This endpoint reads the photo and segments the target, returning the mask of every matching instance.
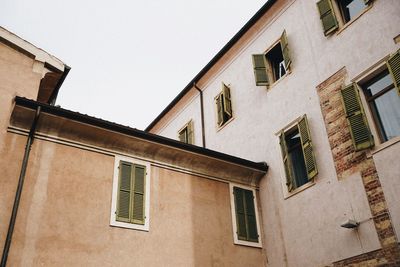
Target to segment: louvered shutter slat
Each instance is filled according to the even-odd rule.
[[[288,154],[286,145],[285,136],[284,132],[281,132],[280,137],[280,144],[282,156],[284,167],[286,178],[286,184],[289,192],[290,192],[294,189],[293,184],[293,179],[291,173],[288,157]]]
[[[282,52],[283,57],[285,65],[286,70],[289,70],[289,68],[291,64],[291,59],[289,55],[289,50],[287,38],[286,32],[285,29],[281,36],[280,40]]]
[[[145,205],[144,207],[145,183],[145,167],[136,165],[135,168],[135,175],[133,193],[134,191],[133,198],[133,202],[132,219],[133,223],[144,224],[144,219],[145,219],[144,215]]]
[[[224,84],[223,85],[223,92],[224,102],[223,100],[224,106],[224,112],[228,114],[230,116],[232,116],[232,110],[231,99],[230,88]]]
[[[120,161],[119,172],[120,170],[119,181],[119,187],[117,203],[117,220],[120,221],[128,222],[130,218],[131,196],[131,192],[132,170],[132,166],[129,164]]]
[[[357,88],[355,84],[350,84],[352,85],[346,87],[341,90],[342,99],[345,111],[346,116],[350,129],[350,131],[354,146],[356,151],[371,147],[375,144],[367,122],[361,102],[361,100]]]
[[[400,94],[400,51],[399,49],[396,53],[391,56],[387,62],[387,64],[388,68],[393,80],[394,84],[397,89],[399,94]]]
[[[256,84],[258,86],[264,86],[264,85],[268,86],[269,84],[269,82],[267,72],[267,65],[266,61],[265,56],[264,54],[254,54],[256,55],[252,55],[253,65],[254,72]]]
[[[331,0],[320,0],[317,4],[318,9],[320,14],[320,18],[323,26],[325,36],[329,35],[331,32],[335,31],[338,27],[338,22],[335,16],[332,6]]]
[[[299,130],[302,147],[304,160],[308,177],[309,180],[313,179],[317,174],[318,172],[316,164],[316,160],[313,151],[310,133],[307,118],[306,116],[302,116],[304,117],[299,121],[298,126],[298,130]]]
[[[246,209],[246,218],[247,224],[248,240],[256,242],[258,241],[258,236],[256,218],[254,203],[254,199],[253,192],[250,190],[244,190],[245,195]]]

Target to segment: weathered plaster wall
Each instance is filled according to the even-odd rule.
[[[43,63],[37,63],[31,58],[7,46],[0,42],[0,130],[0,167],[4,171],[0,179],[0,250],[2,251],[6,234],[18,180],[20,168],[23,156],[26,139],[26,137],[19,137],[11,138],[6,132],[13,104],[13,98],[17,95],[23,96],[28,98],[35,99],[38,92],[41,77],[41,72],[44,66]],[[40,73],[34,71],[39,69]]]
[[[150,232],[113,227],[109,225],[110,219],[114,157],[40,140],[36,140],[33,146],[9,258],[9,266],[252,266],[256,267],[264,265],[263,249],[233,245],[229,189],[228,184],[186,174],[153,166],[151,171]],[[8,134],[10,143],[23,143],[23,138],[13,134]],[[19,153],[16,149],[9,157]]]
[[[320,102],[316,87],[343,67],[347,69],[346,84],[373,65],[398,49],[400,45],[394,43],[393,38],[400,33],[400,2],[393,0],[381,1],[374,1],[372,7],[345,29],[328,37],[324,36],[315,1],[293,1],[275,17],[273,22],[260,29],[257,37],[238,50],[236,57],[226,61],[224,67],[201,85],[204,90],[206,144],[208,148],[256,161],[266,161],[270,167],[267,175],[260,183],[260,194],[268,262],[270,266],[319,266],[381,248],[373,221],[368,220],[360,226],[358,232],[341,228],[340,224],[348,218],[363,220],[370,218],[371,214],[362,179],[359,173],[349,174],[343,179],[338,179],[321,111]],[[292,121],[303,114],[307,114],[319,171],[318,175],[313,186],[289,198],[284,199],[285,188],[283,174],[283,167],[278,140],[276,133]],[[292,72],[268,89],[255,86],[251,58],[251,54],[262,53],[277,40],[286,29],[292,61]],[[216,126],[216,113],[214,98],[221,90],[221,81],[231,85],[231,90],[234,119],[219,131]],[[387,148],[379,161],[380,154],[376,154],[378,171],[391,169],[386,174],[382,173],[383,188],[398,187],[394,177],[400,177],[400,172],[383,158],[393,158],[396,153],[395,148]],[[179,114],[156,133],[173,138],[177,137],[171,134],[179,129],[180,118]],[[397,197],[389,196],[388,209],[398,214]],[[198,120],[197,113],[192,113],[193,119]],[[196,135],[202,130],[195,126]],[[188,105],[187,110],[192,109],[192,105]]]

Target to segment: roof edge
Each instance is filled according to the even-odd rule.
[[[188,84],[172,101],[143,131],[148,132],[166,115],[185,94],[192,88],[193,84],[198,82],[203,75],[208,71],[216,64],[218,60],[222,58],[228,50],[232,48],[241,37],[261,18],[270,8],[277,0],[268,0],[255,14],[229,41],[207,64]]]
[[[108,130],[124,134],[156,143],[187,151],[205,156],[232,163],[256,170],[261,172],[266,173],[268,169],[267,163],[263,162],[255,162],[216,151],[188,144],[175,140],[154,134],[133,128],[83,114],[58,107],[36,101],[22,97],[16,96],[15,99],[15,104],[30,109],[35,109],[40,106],[42,112],[61,117],[73,120]]]

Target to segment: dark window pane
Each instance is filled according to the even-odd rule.
[[[342,14],[344,22],[348,22],[349,21],[361,13],[366,6],[364,0],[338,0],[338,3],[340,7]]]
[[[308,182],[308,178],[301,144],[300,135],[297,129],[286,136],[286,140],[288,151],[288,156],[291,163],[291,168],[293,176],[294,188],[300,187],[301,186]]]
[[[274,78],[275,81],[280,79],[286,73],[284,61],[280,42],[278,44],[271,49],[266,55],[267,60],[270,64]]]

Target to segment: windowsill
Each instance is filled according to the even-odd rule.
[[[221,130],[233,120],[234,120],[235,117],[233,116],[221,126],[216,125],[218,126],[217,127],[216,131],[219,132]]]
[[[287,191],[287,188],[285,193],[284,191],[285,196],[284,197],[285,200],[311,187],[315,185],[315,177],[314,180],[311,181],[297,188],[290,192]],[[286,183],[285,186],[286,188]]]
[[[277,80],[269,86],[266,86],[268,91],[272,89],[273,87],[278,86],[276,85],[280,83],[280,81],[281,81],[292,72],[290,70],[288,71],[282,76]]]
[[[239,240],[235,240],[234,244],[237,245],[247,246],[249,247],[262,248],[262,246],[260,242],[256,243],[258,242],[254,242]]]
[[[380,152],[380,151],[384,150],[389,147],[395,144],[400,142],[400,136],[396,137],[395,137],[385,142],[375,146],[370,152],[370,155],[368,156],[371,156],[375,154]]]
[[[339,30],[336,33],[336,35],[338,35],[353,23],[360,18],[363,14],[367,12],[372,8],[373,4],[372,2],[371,4],[370,4],[359,14],[354,18],[346,23],[342,26],[339,26]]]
[[[129,229],[142,231],[149,232],[149,227],[145,225],[135,224],[122,222],[114,220],[113,219],[110,223],[110,226],[115,227],[124,228]]]

